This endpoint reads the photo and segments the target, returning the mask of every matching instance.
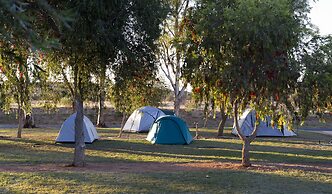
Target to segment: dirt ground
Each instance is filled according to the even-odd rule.
[[[327,173],[332,173],[332,166],[327,164],[325,165],[320,164],[320,165],[314,164],[316,165],[308,164],[306,165],[278,163],[256,163],[252,166],[247,168],[242,167],[240,163],[220,162],[213,162],[191,163],[155,163],[157,162],[149,163],[129,163],[120,162],[111,164],[107,163],[90,163],[85,167],[70,167],[65,164],[49,164],[27,165],[4,165],[0,166],[0,172],[41,172],[45,171],[50,172],[76,171],[93,172],[102,172],[133,173],[156,172],[167,172],[190,171],[203,171],[228,169],[231,170],[240,170],[242,169],[269,172],[277,171],[282,170],[293,170],[312,171],[316,171]]]

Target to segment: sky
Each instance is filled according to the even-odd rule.
[[[318,27],[321,35],[323,35],[332,34],[332,0],[318,0],[317,2],[313,2],[313,0],[311,0],[311,5],[312,9],[310,14],[311,20],[312,23]]]

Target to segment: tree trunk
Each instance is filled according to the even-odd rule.
[[[238,106],[237,102],[234,102],[233,106],[234,110],[233,109],[234,115],[234,123],[239,137],[242,141],[243,146],[242,151],[242,163],[241,161],[242,166],[247,167],[251,166],[250,159],[249,150],[250,152],[250,142],[249,138],[245,136],[242,132],[238,122]]]
[[[96,125],[99,127],[106,127],[104,120],[104,99],[100,99],[101,98],[103,97],[100,96],[98,105],[98,109],[97,120]]]
[[[121,125],[120,131],[118,137],[121,137],[123,132],[123,128],[125,124],[126,118],[126,113],[123,113],[123,115]]]
[[[97,119],[96,126],[99,127],[106,127],[106,125],[104,121],[104,112],[103,114],[104,110],[103,112],[104,102],[100,100],[99,99],[98,108]]]
[[[250,141],[247,137],[245,140],[243,140],[242,156],[242,166],[246,167],[250,167],[251,166],[250,159],[250,153],[249,155],[250,147]]]
[[[72,112],[75,113],[76,111],[76,105],[75,101],[77,100],[73,99],[72,102]]]
[[[225,113],[221,112],[221,119],[218,126],[218,132],[217,136],[223,136],[224,134],[224,128],[226,123],[227,117],[227,115]]]
[[[22,131],[24,119],[23,117],[24,113],[23,111],[20,103],[18,103],[18,125],[17,138],[21,138],[22,136]]]
[[[203,128],[206,128],[209,116],[209,114],[208,112],[205,116],[204,121]]]
[[[75,126],[75,146],[74,157],[73,166],[79,167],[83,167],[85,164],[85,145],[83,127],[83,102],[80,96],[76,97],[76,111]]]
[[[100,76],[99,85],[99,99],[98,107],[97,122],[96,122],[98,127],[106,127],[104,120],[103,109],[104,111],[105,94],[105,71],[104,74]]]
[[[241,163],[243,167],[249,167],[251,166],[250,159],[250,154],[249,156],[250,148],[250,144],[255,138],[257,134],[258,129],[257,124],[255,124],[254,129],[254,131],[247,137],[243,134],[240,128],[238,121],[238,112],[237,108],[238,106],[236,102],[233,104],[234,110],[234,121],[236,129],[238,133],[239,137],[242,141],[243,145],[242,152],[242,161]]]
[[[179,116],[180,114],[180,98],[179,100],[177,96],[175,96],[174,105],[174,112],[176,116]]]

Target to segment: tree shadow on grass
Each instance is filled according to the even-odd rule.
[[[128,173],[107,173],[85,172],[44,172],[32,173],[25,175],[25,178],[21,180],[20,184],[27,185],[32,185],[35,187],[53,187],[57,182],[58,184],[52,191],[71,192],[77,193],[82,192],[86,193],[95,192],[130,193],[328,193],[332,190],[332,186],[330,183],[317,180],[316,181],[300,172],[291,176],[274,173],[267,173],[239,170],[216,170],[212,171],[194,171],[186,172]],[[12,174],[10,179],[8,179],[7,184],[15,184],[15,180],[20,180],[21,174]],[[18,188],[12,188],[11,192],[19,192]],[[39,180],[44,180],[43,184]]]
[[[145,142],[137,142],[118,140],[104,140],[102,141],[96,142],[96,144],[90,146],[88,149],[106,151],[117,153],[137,154],[141,155],[159,157],[186,159],[197,160],[208,160],[225,161],[229,157],[229,161],[236,160],[240,160],[241,156],[241,151],[242,145],[238,143],[202,140],[196,141],[190,145],[152,145]],[[311,163],[320,163],[325,164],[331,162],[332,151],[322,150],[321,151],[299,148],[280,147],[257,145],[252,146],[251,156],[253,160],[272,162]]]
[[[88,162],[111,162],[116,161],[147,162],[151,161],[151,157],[163,159],[167,161],[179,159],[179,161],[201,161],[205,160],[214,161],[239,161],[241,157],[241,150],[242,146],[240,141],[227,142],[221,141],[201,140],[195,141],[189,145],[152,145],[148,142],[143,140],[131,140],[116,139],[112,140],[100,140],[92,144],[87,144],[87,150],[97,151],[99,156],[95,153],[91,155],[87,154],[87,158]],[[16,160],[31,163],[38,163],[56,161],[71,161],[73,154],[73,150],[63,150],[67,148],[73,148],[75,144],[55,144],[48,141],[42,141],[31,139],[23,139],[6,138],[5,140],[14,142],[12,144],[2,145],[1,154],[10,158],[14,161]],[[253,160],[262,161],[271,163],[275,162],[307,164],[308,163],[326,164],[331,163],[332,151],[326,150],[315,150],[300,148],[279,147],[263,145],[252,145],[251,156]],[[139,158],[127,157],[134,154],[139,155]],[[122,155],[112,157],[113,153]],[[46,149],[57,150],[53,152]],[[16,142],[23,143],[15,145]],[[11,150],[6,152],[6,149]],[[267,142],[268,140],[263,140]]]
[[[27,139],[6,138],[2,140],[4,140],[13,142],[11,143],[0,144],[0,163],[5,164],[24,164],[28,165],[32,164],[51,163],[70,163],[73,158],[74,149],[74,144],[56,144],[42,141]],[[106,158],[102,156],[91,156],[87,155],[88,161],[108,161],[112,162],[116,161],[121,162],[128,161],[120,158]],[[67,149],[71,147],[73,149]]]

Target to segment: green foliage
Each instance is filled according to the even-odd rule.
[[[11,101],[17,103],[19,107],[26,111],[30,111],[30,84],[34,71],[33,66],[29,64],[34,62],[28,57],[32,55],[29,53],[27,48],[22,45],[17,45],[7,44],[3,43],[0,49],[0,58],[1,76],[1,80],[0,82],[2,91],[1,92],[3,100],[1,108],[5,110],[5,111],[9,111]]]
[[[302,72],[301,78],[297,92],[293,95],[294,99],[295,107],[299,108],[299,116],[302,116],[302,119],[305,119],[311,111],[316,114],[320,117],[326,112],[332,112],[332,89],[331,91],[332,85],[332,36],[324,37],[315,36],[305,44],[303,48],[303,54],[301,58]]]
[[[130,114],[136,109],[143,106],[152,106],[156,107],[160,106],[164,99],[166,98],[168,91],[164,85],[159,81],[152,77],[141,82],[136,79],[133,81],[117,82],[114,86],[110,88],[109,96],[115,107],[119,111],[128,114]]]
[[[98,0],[94,1],[75,1],[63,3],[55,2],[50,3],[60,6],[76,10],[76,19],[72,24],[72,28],[64,31],[64,35],[61,40],[62,47],[54,50],[47,57],[50,69],[53,74],[61,74],[70,89],[73,98],[79,92],[83,100],[93,97],[88,95],[95,93],[93,88],[100,89],[99,87],[108,87],[100,85],[96,88],[93,78],[102,79],[107,79],[107,77],[103,78],[108,70],[111,69],[116,85],[120,85],[121,89],[128,86],[117,83],[123,80],[133,82],[132,80],[141,74],[147,76],[151,76],[155,68],[154,61],[152,53],[155,46],[154,43],[155,38],[159,36],[159,22],[163,8],[162,1],[156,0],[147,2],[143,1],[128,0],[124,1],[106,1]]]
[[[189,37],[191,55],[187,56],[186,78],[191,81],[199,100],[209,102],[211,99],[224,106],[228,114],[232,114],[232,108],[235,102],[239,104],[240,113],[249,106],[257,111],[259,117],[264,118],[266,114],[272,116],[274,121],[287,122],[291,126],[293,116],[290,111],[294,111],[289,100],[290,95],[294,94],[297,86],[297,81],[300,76],[300,63],[297,56],[297,52],[304,37],[309,31],[307,27],[309,6],[307,1],[267,0],[262,1],[256,0],[241,0],[223,1],[205,0],[198,2],[192,18],[193,27],[188,27],[198,38]]]
[[[38,58],[38,50],[58,46],[57,42],[54,36],[52,36],[55,32],[59,32],[61,27],[69,25],[70,18],[63,15],[57,10],[50,6],[46,0],[32,1],[19,0],[17,1],[11,1],[1,0],[0,5],[0,77],[1,100],[0,107],[6,111],[9,110],[11,101],[16,103],[26,111],[30,111],[30,105],[31,83],[35,82],[39,77],[40,70]]]
[[[116,56],[116,61],[111,66],[114,77],[114,83],[110,92],[109,92],[117,110],[121,112],[128,113],[141,106],[146,105],[150,105],[155,106],[159,105],[164,95],[162,93],[158,94],[158,92],[163,92],[160,86],[162,84],[156,77],[157,62],[154,55],[156,49],[155,40],[160,36],[160,23],[166,15],[166,8],[162,1],[155,0],[153,1],[133,1],[127,16],[124,26],[125,30],[124,29],[123,45],[119,49]]]
[[[30,1],[24,0],[10,1],[4,0],[0,0],[0,41],[10,42],[14,45],[19,44],[29,45],[33,49],[47,48],[58,45],[56,39],[49,34],[59,33],[60,29],[64,26],[68,27],[68,23],[71,19],[65,9],[60,12],[60,11],[49,5],[47,0]]]

